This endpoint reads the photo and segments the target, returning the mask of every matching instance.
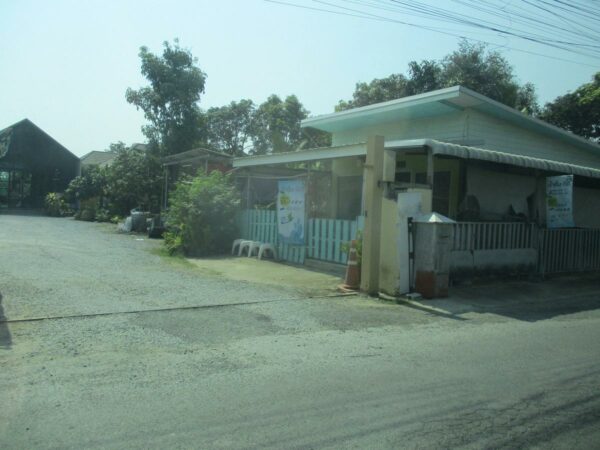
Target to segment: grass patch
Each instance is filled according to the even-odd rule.
[[[182,255],[170,255],[165,247],[161,246],[148,250],[152,254],[161,257],[162,260],[168,264],[174,266],[181,268],[191,269],[195,269],[197,268],[194,264],[189,261]]]

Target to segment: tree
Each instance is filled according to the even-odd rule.
[[[458,49],[437,62],[433,60],[413,61],[409,63],[409,77],[399,74],[393,74],[386,78],[373,80],[369,83],[357,83],[352,101],[339,101],[336,110],[340,110],[377,103],[457,85],[461,85],[500,102],[530,114],[539,112],[534,86],[529,83],[522,86],[516,80],[512,67],[498,51],[490,51],[485,44],[472,44],[462,40]]]
[[[407,90],[408,80],[403,74],[393,74],[386,78],[373,80],[369,83],[361,82],[357,83],[354,91],[352,100],[346,101],[341,100],[335,108],[336,112],[348,109],[386,101],[399,98],[410,95]]]
[[[82,174],[74,178],[69,184],[65,192],[66,199],[70,202],[74,202],[78,201],[87,200],[95,197],[100,198],[105,195],[106,179],[106,169],[95,166],[84,166],[82,169]]]
[[[160,160],[150,151],[146,148],[135,147],[129,148],[123,146],[115,150],[117,155],[110,166],[106,170],[106,194],[109,200],[110,208],[114,214],[128,215],[130,210],[136,207],[152,211],[159,211],[163,184]]]
[[[198,126],[201,117],[198,103],[205,87],[206,74],[196,65],[197,61],[188,50],[180,48],[177,38],[172,45],[165,41],[162,57],[152,53],[145,47],[140,47],[141,71],[151,85],[135,90],[128,88],[126,92],[127,101],[143,111],[146,118],[150,123],[141,129],[150,142],[151,146],[158,148],[162,155],[169,155],[190,149],[203,139],[202,128]]]
[[[253,129],[254,116],[256,108],[253,102],[247,99],[243,99],[238,102],[233,101],[228,105],[220,107],[214,107],[207,110],[203,118],[207,133],[207,141],[210,148],[235,156],[243,156],[249,145],[251,144]]]
[[[590,83],[584,84],[573,92],[558,97],[553,101],[546,104],[541,115],[543,120],[579,135],[600,143],[600,72],[597,72]]]
[[[302,144],[304,139],[302,130],[300,125],[302,120],[309,114],[295,95],[290,95],[283,101],[276,95],[271,95],[267,100],[258,107],[254,116],[252,131],[252,135],[253,147],[251,153],[256,154],[263,154],[292,151],[298,148]]]
[[[459,49],[448,55],[442,61],[441,86],[446,87],[461,85],[512,107],[516,106],[519,84],[514,80],[513,70],[505,58],[497,51],[488,51],[486,44],[471,44],[463,40],[459,45]]]
[[[442,73],[443,69],[441,65],[434,60],[424,60],[419,63],[415,61],[411,61],[409,64],[409,74],[410,76],[407,85],[407,90],[408,96],[440,89],[442,86]]]

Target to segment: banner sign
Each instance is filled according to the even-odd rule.
[[[573,175],[565,175],[561,176],[546,177],[546,219],[548,228],[574,227],[573,213],[572,209],[573,189]]]
[[[280,242],[286,244],[301,245],[305,245],[305,184],[304,180],[282,180],[278,182],[277,209],[277,215],[278,231]]]

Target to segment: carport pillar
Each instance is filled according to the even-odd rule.
[[[380,257],[382,207],[384,192],[384,138],[380,136],[369,136],[367,143],[367,150],[366,161],[364,165],[365,209],[365,222],[363,236],[361,270],[361,290],[373,295],[377,295],[379,291],[379,279]]]

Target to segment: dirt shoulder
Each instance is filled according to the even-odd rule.
[[[233,280],[290,288],[298,291],[307,296],[318,296],[335,294],[337,286],[343,281],[337,276],[318,272],[301,267],[265,260],[258,260],[254,258],[240,257],[217,257],[213,258],[191,258],[187,260],[207,275],[221,276]]]

